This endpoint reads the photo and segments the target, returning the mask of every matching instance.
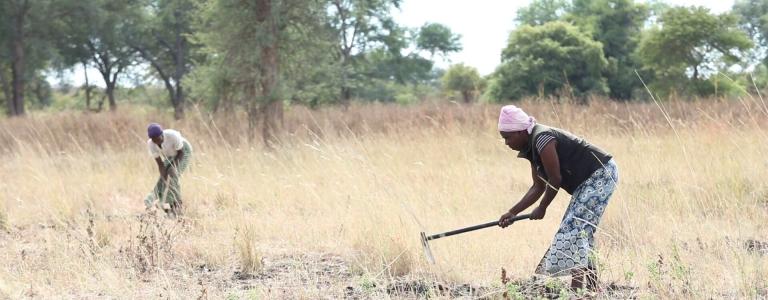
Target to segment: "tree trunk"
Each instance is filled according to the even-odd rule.
[[[174,119],[179,120],[184,118],[184,112],[185,98],[182,85],[182,79],[185,73],[186,73],[185,56],[187,49],[187,44],[182,32],[180,22],[177,22],[175,29],[175,62],[174,60],[175,68],[174,78],[175,84],[175,94],[173,99],[174,111]],[[176,10],[174,13],[174,17],[177,21],[183,18],[180,11]]]
[[[25,83],[24,79],[25,71],[25,64],[24,33],[23,29],[26,13],[26,3],[24,3],[15,16],[13,32],[13,39],[11,45],[12,96],[10,105],[9,106],[9,115],[14,116],[19,116],[24,115],[24,89]]]
[[[228,85],[222,89],[222,91],[219,95],[217,100],[213,104],[213,114],[218,114],[220,111],[222,115],[227,116],[235,115],[234,108],[235,105],[232,99],[232,95],[229,91],[230,89]]]
[[[248,83],[245,88],[247,100],[248,128],[249,126],[248,135],[249,141],[253,141],[256,130],[259,126],[259,108],[257,104],[257,95],[255,85],[255,83]]]
[[[277,80],[279,72],[279,65],[277,52],[278,44],[278,33],[272,5],[272,0],[259,0],[257,6],[257,22],[265,25],[267,35],[264,39],[265,43],[260,50],[259,82],[261,94],[259,98],[260,102],[260,110],[262,114],[262,138],[265,146],[272,148],[277,137],[278,125],[278,120],[282,115],[282,103],[277,95]]]
[[[462,91],[462,96],[465,104],[467,104],[471,103],[472,99],[472,92],[470,91]]]
[[[86,112],[90,112],[91,110],[90,106],[91,102],[91,88],[89,82],[89,78],[87,72],[87,64],[84,60],[82,63],[84,72],[85,85],[84,90],[85,88],[85,92]]]
[[[12,94],[11,90],[10,85],[7,79],[6,69],[2,66],[0,66],[0,86],[2,90],[5,102],[6,102],[7,114],[10,115],[13,107]]]
[[[14,41],[14,52],[12,61],[12,111],[9,113],[13,116],[19,116],[24,115],[24,84],[25,86],[24,77],[24,71],[25,71],[23,46]]]
[[[343,105],[343,109],[346,111],[349,107],[351,103],[351,88],[346,86],[342,86],[341,91],[341,104]]]
[[[698,70],[698,65],[694,65],[693,68],[693,74],[692,78],[695,82],[698,78],[699,73]]]
[[[348,78],[347,69],[348,53],[343,51],[342,56],[342,72],[341,88],[340,93],[341,99],[340,99],[344,110],[346,111],[350,105],[351,99],[351,89],[347,83],[348,81],[347,76]]]
[[[103,105],[105,101],[106,95],[102,95],[102,96],[99,102],[98,103],[97,108],[94,110],[97,112],[101,112],[103,108]]]
[[[175,120],[179,120],[183,119],[185,115],[184,108],[184,97],[183,92],[181,86],[177,86],[177,89],[172,101],[174,108],[174,116]]]
[[[97,53],[95,47],[91,44],[90,48],[94,52],[93,56],[95,64],[96,64],[105,84],[105,93],[109,103],[109,107],[112,112],[117,110],[116,100],[114,95],[117,79],[120,73],[123,69],[120,64],[120,60],[112,61],[110,53],[108,51]],[[116,68],[114,73],[111,71]],[[101,109],[101,102],[100,107]]]
[[[106,93],[108,99],[110,111],[114,112],[115,110],[116,112],[117,107],[114,94],[115,88],[115,83],[113,82],[107,82],[106,87],[105,93]]]
[[[280,129],[278,117],[282,114],[283,107],[281,101],[272,101],[274,102],[262,103],[260,111],[261,113],[262,127],[262,137],[264,145],[271,149],[274,148],[278,138],[277,133]]]

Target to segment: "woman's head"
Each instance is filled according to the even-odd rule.
[[[159,124],[155,123],[150,123],[147,129],[148,136],[154,143],[159,145],[162,144],[163,140],[163,129]]]
[[[527,146],[529,135],[536,123],[535,118],[529,116],[521,109],[513,105],[507,105],[502,107],[499,116],[498,129],[507,146],[518,151],[523,150]]]

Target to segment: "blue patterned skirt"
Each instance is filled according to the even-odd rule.
[[[610,160],[604,167],[597,170],[574,191],[572,198],[557,232],[549,248],[536,269],[537,274],[556,276],[570,275],[572,269],[583,269],[592,265],[594,254],[594,235],[602,215],[615,188],[618,181],[618,169],[614,161]]]

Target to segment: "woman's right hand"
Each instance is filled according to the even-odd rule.
[[[517,214],[510,211],[501,216],[499,220],[499,226],[503,228],[504,228],[512,224],[515,221],[512,221],[512,217],[513,219]]]
[[[175,167],[171,166],[166,171],[166,178],[171,177],[169,178],[173,178],[177,177],[177,176],[176,172]]]

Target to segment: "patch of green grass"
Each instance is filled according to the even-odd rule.
[[[625,271],[624,273],[624,277],[625,281],[629,282],[630,281],[635,277],[635,273],[632,271]]]
[[[522,299],[526,299],[521,291],[521,287],[517,284],[512,282],[506,284],[506,293],[508,298],[517,300]]]
[[[368,294],[373,293],[376,287],[376,284],[374,280],[370,276],[362,275],[358,280],[358,284],[362,289],[364,293]]]

